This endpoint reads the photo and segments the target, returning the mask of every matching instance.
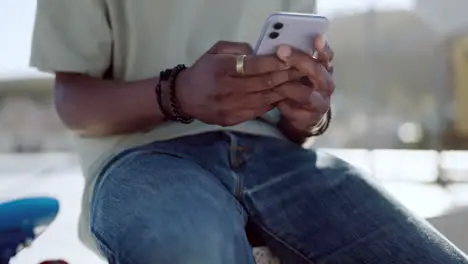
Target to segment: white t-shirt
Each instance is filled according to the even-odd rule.
[[[30,65],[46,72],[76,72],[100,78],[110,68],[115,79],[129,81],[140,80],[155,77],[160,71],[183,63],[190,65],[215,43],[220,40],[249,42],[254,45],[266,19],[270,14],[279,11],[313,12],[314,1],[305,0],[116,0],[38,0]],[[89,206],[94,183],[101,168],[111,157],[124,149],[158,140],[162,140],[194,134],[224,129],[260,135],[282,137],[281,133],[273,126],[258,120],[253,120],[233,127],[225,128],[194,122],[188,125],[173,123],[164,124],[156,127],[150,132],[138,133],[100,138],[76,138],[76,144],[86,181],[85,192],[83,196],[80,224],[80,237],[87,246],[95,250],[94,242],[90,235],[89,216]]]

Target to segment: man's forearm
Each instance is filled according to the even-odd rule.
[[[157,83],[157,78],[133,82],[128,82],[99,79],[77,74],[56,73],[55,101],[58,114],[66,126],[72,130],[83,136],[104,136],[129,133],[147,130],[164,121],[164,117],[158,106],[155,90]]]

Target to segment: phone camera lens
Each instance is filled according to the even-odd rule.
[[[269,34],[269,38],[271,39],[275,39],[279,37],[279,33],[277,32],[272,32]]]
[[[279,30],[283,28],[284,24],[283,26],[283,23],[278,22],[274,24],[273,27],[275,30]]]

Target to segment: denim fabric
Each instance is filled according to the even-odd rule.
[[[247,223],[255,229],[263,240],[281,260],[285,264],[468,264],[464,255],[424,221],[412,215],[357,170],[341,160],[322,152],[303,149],[289,142],[277,139],[225,132],[211,133],[154,143],[125,151],[111,161],[103,171],[95,188],[91,208],[91,230],[103,254],[111,264],[253,264],[254,260],[245,229]]]

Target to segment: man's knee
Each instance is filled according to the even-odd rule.
[[[351,177],[357,179],[355,180],[366,179],[369,177],[365,171],[361,170],[347,162],[335,156],[325,152],[321,151],[315,151],[316,158],[316,162],[315,167],[321,172],[320,174],[335,178],[344,178]]]
[[[127,252],[133,259],[141,261],[133,263],[173,263],[178,264],[189,263],[206,263],[208,264],[223,263],[222,251],[226,251],[221,247],[230,247],[231,243],[221,234],[214,232],[200,232],[200,230],[190,230],[186,232],[180,231],[181,232],[173,233],[163,231],[163,234],[144,234],[140,244],[137,240],[132,252]]]

